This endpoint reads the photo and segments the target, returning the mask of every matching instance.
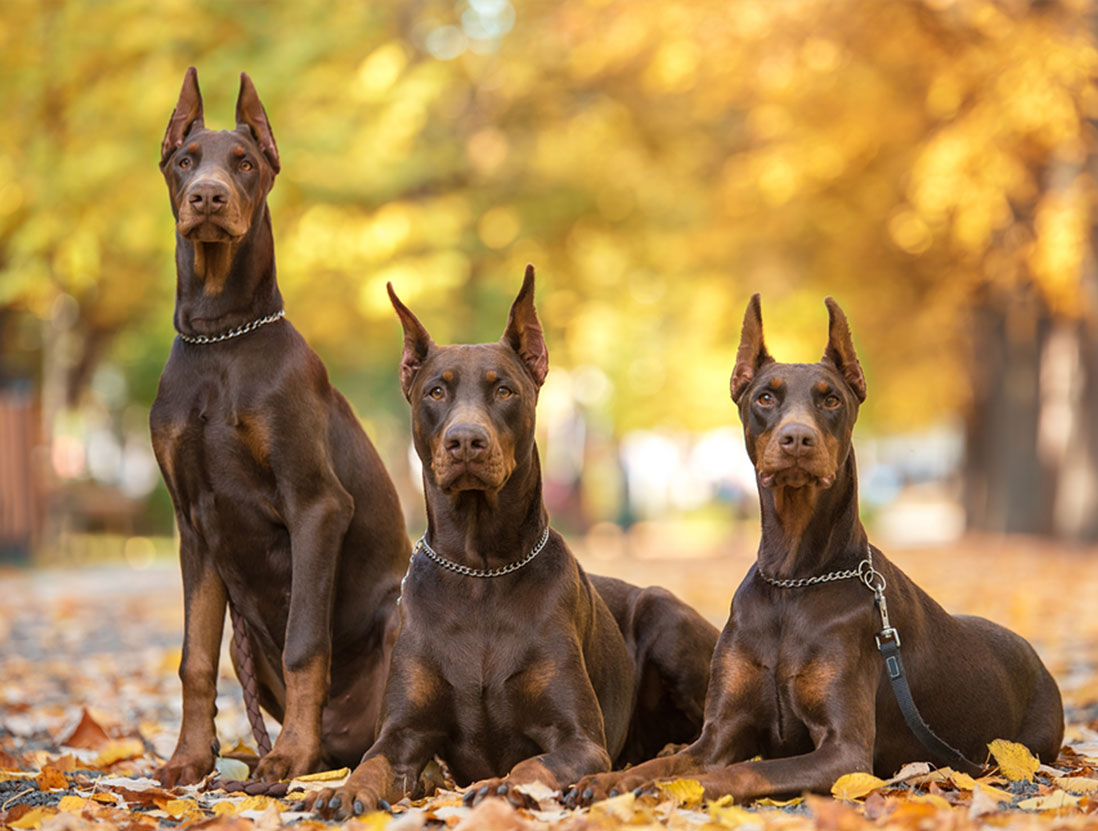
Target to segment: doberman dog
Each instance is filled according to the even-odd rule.
[[[759,297],[755,295],[748,306],[730,389],[743,423],[748,454],[756,467],[762,513],[762,532],[757,559],[737,590],[713,659],[703,732],[697,741],[677,754],[650,761],[622,773],[593,776],[581,781],[572,800],[583,803],[674,776],[698,777],[709,798],[731,793],[736,800],[828,790],[840,775],[863,770],[886,777],[911,760],[947,765],[954,761],[924,747],[906,723],[887,674],[874,635],[886,636],[871,587],[883,587],[892,633],[901,635],[912,697],[932,733],[969,760],[986,760],[988,743],[998,737],[1021,742],[1049,763],[1057,757],[1063,732],[1063,710],[1057,685],[1030,645],[1011,631],[982,618],[950,615],[872,545],[858,516],[856,464],[850,436],[867,387],[843,312],[830,297],[825,301],[830,314],[829,340],[822,360],[814,364],[782,364],[772,358],[764,345]]]
[[[252,662],[261,705],[284,725],[272,751],[259,762],[257,778],[278,779],[308,772],[321,764],[354,764],[373,741],[391,649],[396,636],[399,583],[410,549],[395,488],[345,398],[331,386],[322,362],[282,314],[267,196],[281,164],[267,116],[250,79],[242,73],[234,131],[206,130],[196,72],[190,68],[163,140],[161,163],[176,220],[177,297],[174,321],[177,333],[150,416],[154,450],[173,502],[179,531],[185,606],[185,630],[180,672],[183,690],[183,720],[176,750],[158,774],[165,785],[196,782],[214,766],[216,676],[226,605],[246,636],[234,639],[231,654],[238,676]]]
[[[557,790],[586,774],[655,755],[666,742],[689,742],[700,730],[709,665],[718,630],[664,589],[635,587],[619,580],[587,576],[557,532],[549,528],[535,438],[535,405],[548,368],[547,351],[533,302],[534,272],[529,266],[500,343],[438,347],[412,312],[388,289],[405,331],[401,375],[403,391],[412,406],[414,446],[422,460],[428,527],[410,562],[401,597],[401,625],[385,695],[379,738],[341,789],[320,792],[314,807],[335,817],[358,813],[417,791],[420,772],[435,753],[447,761],[458,785],[473,783],[465,797],[470,804],[495,793],[525,801],[515,786],[539,782]]]

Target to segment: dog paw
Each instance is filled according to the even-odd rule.
[[[161,783],[164,788],[171,788],[177,785],[192,785],[199,782],[215,768],[215,758],[212,753],[200,754],[187,754],[175,753],[166,764],[156,771],[154,775]]]
[[[261,759],[256,768],[254,774],[254,779],[270,782],[293,779],[294,777],[315,771],[319,763],[319,754],[297,752],[297,749],[281,750],[276,746],[273,750]]]
[[[627,772],[614,772],[586,776],[565,793],[562,801],[568,808],[586,807],[595,802],[641,788],[648,783],[642,778],[630,777]]]
[[[505,799],[515,807],[536,810],[538,806],[537,802],[530,796],[517,789],[517,785],[504,778],[491,778],[476,782],[469,786],[463,797],[464,804],[469,807],[476,806],[486,798],[495,797]]]

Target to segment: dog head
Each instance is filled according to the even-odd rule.
[[[419,320],[397,297],[390,284],[387,290],[405,331],[401,371],[402,389],[412,408],[414,444],[428,478],[451,498],[467,491],[480,491],[491,497],[503,488],[519,463],[533,453],[535,411],[538,393],[548,371],[548,355],[534,305],[534,266],[527,266],[523,285],[512,306],[503,337],[498,343],[442,346],[435,344]]]
[[[238,243],[252,226],[280,168],[278,152],[265,110],[249,77],[243,72],[236,107],[237,126],[233,130],[212,131],[205,128],[203,106],[195,68],[191,66],[186,74],[178,102],[170,119],[162,145],[160,167],[167,181],[178,233],[188,241],[211,243]]]
[[[765,488],[830,488],[850,452],[852,431],[860,405],[866,398],[866,382],[855,353],[846,316],[830,296],[825,301],[830,318],[828,343],[821,361],[814,364],[786,364],[775,361],[764,345],[759,295],[755,294],[747,307],[737,358],[730,384],[732,397],[739,407],[748,453],[757,470],[759,484]]]

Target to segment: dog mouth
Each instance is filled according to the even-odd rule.
[[[454,494],[466,491],[477,491],[494,492],[501,489],[507,478],[503,464],[491,462],[454,462],[441,466],[435,465],[436,481],[444,493]]]
[[[834,483],[834,473],[822,473],[810,470],[797,464],[794,464],[783,468],[775,469],[759,469],[759,476],[761,484],[767,488],[774,488],[783,487],[796,489],[814,485],[824,488],[830,488]]]
[[[230,243],[239,241],[244,235],[238,231],[234,224],[217,217],[195,216],[191,217],[181,217],[177,225],[178,232],[187,240],[193,242]]]

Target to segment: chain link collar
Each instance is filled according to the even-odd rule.
[[[177,330],[179,336],[184,342],[200,345],[214,343],[237,337],[248,333],[261,326],[278,320],[284,317],[285,313],[284,308],[265,317],[255,320],[236,328],[217,335],[200,335],[194,336],[185,334]]]
[[[439,565],[450,570],[462,575],[480,578],[488,578],[500,576],[516,571],[531,562],[541,551],[549,539],[549,528],[547,525],[539,541],[525,558],[494,569],[484,570],[474,569],[447,559],[435,552],[427,542],[425,535],[418,540],[413,549],[413,554],[422,553]]]
[[[801,578],[779,579],[771,577],[764,573],[760,566],[757,570],[758,576],[766,582],[780,588],[798,588],[835,581],[858,578],[872,591],[876,594],[882,594],[886,584],[884,576],[873,567],[872,558],[872,551],[867,543],[867,555],[866,559],[861,560],[856,568],[832,572],[807,578]]]

